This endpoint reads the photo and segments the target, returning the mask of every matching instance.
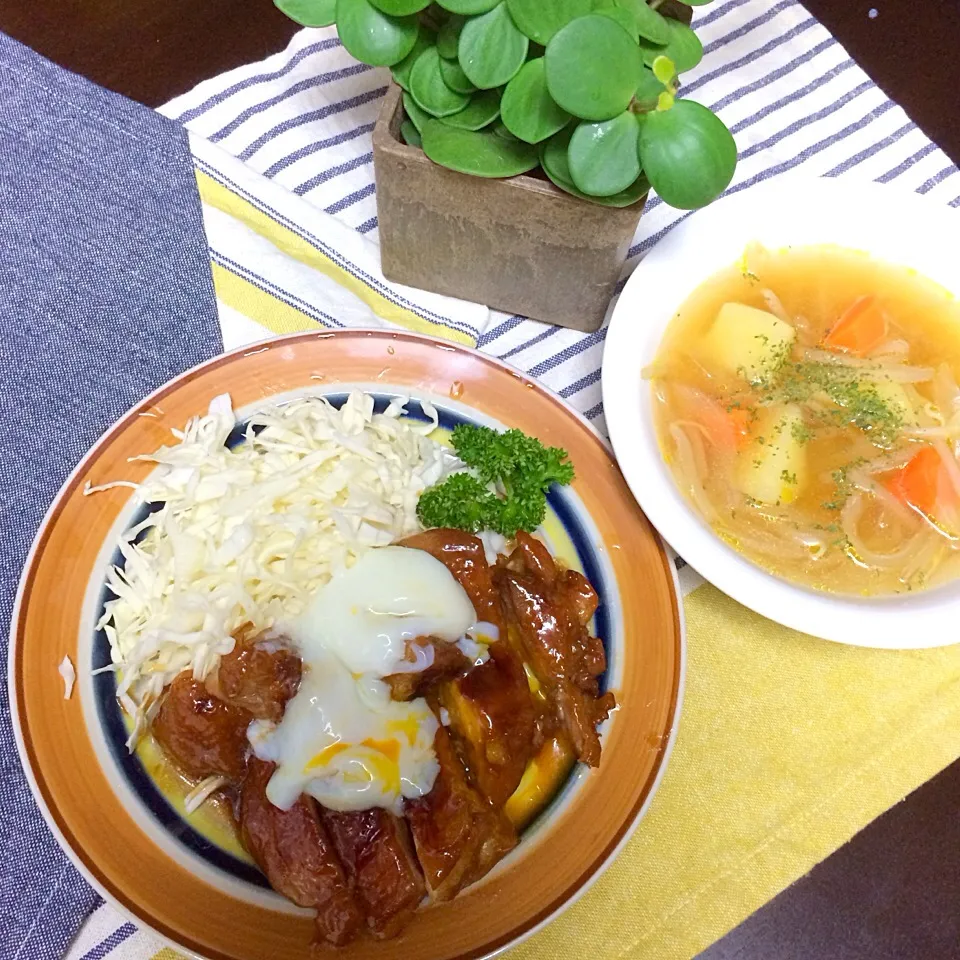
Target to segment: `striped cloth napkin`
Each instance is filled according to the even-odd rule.
[[[960,650],[884,654],[818,642],[783,629],[741,608],[684,568],[681,575],[689,643],[688,685],[677,746],[661,790],[634,840],[595,889],[566,915],[509,955],[518,960],[593,954],[608,958],[680,960],[705,948],[960,753]],[[395,325],[476,345],[541,379],[604,430],[599,371],[605,333],[581,334],[386,282],[378,270],[375,191],[370,136],[389,74],[352,61],[331,30],[303,30],[283,53],[208,81],[161,109],[190,130],[224,344],[231,348],[277,333],[320,327]],[[685,78],[683,92],[716,110],[737,137],[741,159],[731,193],[789,172],[874,180],[960,206],[960,179],[954,166],[862,72],[832,36],[794,0],[721,0],[694,13],[705,48],[703,63]],[[104,905],[95,912],[69,951],[68,960],[174,960],[178,955]],[[653,199],[647,206],[623,274],[684,215]]]

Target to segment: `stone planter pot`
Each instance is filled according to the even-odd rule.
[[[406,145],[399,134],[404,115],[401,89],[393,83],[388,92],[372,136],[383,274],[390,280],[488,305],[500,310],[588,332],[600,327],[640,217],[644,201],[625,208],[610,208],[574,198],[539,176],[523,175],[505,179],[488,179],[461,174],[433,163],[420,149]]]

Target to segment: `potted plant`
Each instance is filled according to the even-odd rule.
[[[335,25],[345,49],[362,62],[391,68],[393,80],[373,136],[382,271],[391,280],[483,303],[518,314],[591,332],[601,325],[650,187],[671,206],[690,210],[711,203],[730,183],[736,164],[736,146],[726,126],[703,105],[680,97],[678,75],[698,64],[704,51],[690,24],[690,7],[706,0],[392,0],[274,0],[278,7],[302,25]]]

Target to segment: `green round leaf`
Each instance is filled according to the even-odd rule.
[[[564,181],[572,185],[572,179],[569,168],[568,155],[569,143],[575,129],[574,124],[563,129],[540,145],[540,161],[545,173],[555,182],[559,180]]]
[[[645,196],[649,190],[649,184],[643,173],[625,191],[606,197],[592,197],[580,191],[571,181],[567,155],[569,143],[575,128],[570,126],[539,146],[541,165],[546,175],[557,187],[578,198],[606,206],[621,207],[632,205]]]
[[[637,180],[623,191],[607,197],[592,197],[584,194],[585,199],[607,206],[616,207],[623,207],[632,205],[646,196],[650,189],[650,183],[642,172]]]
[[[636,43],[639,39],[639,33],[637,29],[635,19],[631,13],[621,7],[615,6],[595,11],[599,14],[607,17],[620,25],[630,36]]]
[[[414,64],[421,54],[434,43],[434,37],[428,30],[421,29],[413,48],[402,60],[390,68],[394,81],[405,90],[409,90],[409,78]]]
[[[537,148],[518,140],[510,140],[488,131],[475,132],[454,127],[440,121],[433,120],[427,123],[422,132],[422,147],[427,156],[436,163],[457,171],[475,176],[490,177],[508,177],[523,173],[538,165],[539,159]]]
[[[460,112],[441,118],[443,123],[463,129],[473,131],[478,130],[490,124],[499,117],[501,96],[498,90],[481,91],[474,95],[467,106]]]
[[[393,16],[404,16],[419,12],[430,5],[431,0],[369,0],[373,5],[384,13]]]
[[[619,7],[630,13],[634,20],[638,35],[653,43],[664,45],[668,43],[671,35],[668,20],[642,0],[616,0]]]
[[[711,0],[680,0],[678,1],[685,4],[688,6],[700,6],[705,5],[713,1]]]
[[[445,9],[453,13],[470,16],[484,13],[494,8],[501,0],[437,0],[438,4]]]
[[[656,79],[666,86],[672,83],[676,76],[676,68],[674,62],[667,57],[661,55],[653,60],[650,68]]]
[[[499,119],[490,126],[490,131],[498,136],[508,140],[517,141],[519,140],[503,123],[502,119]]]
[[[604,206],[615,207],[624,207],[633,205],[643,198],[648,194],[650,187],[649,183],[642,174],[630,187],[620,193],[607,197],[595,197],[582,193],[571,183],[547,175],[558,188],[580,199]]]
[[[439,61],[440,73],[445,83],[451,90],[463,94],[472,93],[476,88],[469,80],[456,60],[448,60],[441,57]]]
[[[674,62],[678,74],[691,69],[699,64],[703,55],[703,48],[699,39],[691,28],[677,21],[664,18],[670,33],[670,38],[666,45],[657,45],[641,38],[639,44],[644,63],[650,67],[658,56],[666,56]]]
[[[304,26],[311,27],[329,26],[336,21],[336,0],[274,0],[275,6],[291,19]]]
[[[505,88],[501,102],[501,119],[508,130],[520,139],[530,143],[538,143],[555,133],[569,122],[570,115],[556,104],[547,91],[543,58],[539,58],[527,62]]]
[[[404,120],[401,124],[401,134],[405,142],[409,145],[418,148],[422,146],[422,142],[420,134],[416,126],[410,120]]]
[[[406,115],[414,125],[418,131],[422,130],[423,125],[432,117],[422,109],[408,92],[404,92],[403,97],[403,104]]]
[[[490,89],[507,83],[520,69],[526,58],[529,39],[517,29],[507,9],[506,4],[501,2],[492,11],[468,20],[461,31],[458,52],[459,61],[465,74],[477,88]]]
[[[521,32],[537,43],[546,45],[556,32],[574,19],[592,11],[592,0],[506,0],[508,8],[514,22]]]
[[[342,44],[351,55],[361,62],[376,66],[391,66],[398,63],[406,57],[414,47],[419,31],[417,16],[398,18],[385,15],[367,0],[337,0],[337,30]]]
[[[644,105],[655,105],[659,97],[666,89],[665,85],[658,80],[651,69],[644,66],[640,72],[640,78],[636,88],[635,97],[637,101]]]
[[[417,105],[434,117],[442,117],[457,113],[465,108],[469,102],[469,96],[454,91],[446,84],[440,71],[441,59],[435,47],[430,47],[422,53],[412,68],[410,75],[410,93]]]
[[[452,14],[447,21],[440,27],[436,43],[438,51],[443,58],[453,60],[457,59],[458,53],[459,36],[465,21],[464,17]]]
[[[737,159],[736,144],[728,129],[710,110],[695,101],[680,99],[669,110],[652,112],[642,116],[638,140],[638,151],[641,164],[652,186],[666,203],[680,209],[695,209],[707,205],[724,191],[733,177]]]
[[[636,116],[627,110],[616,117],[606,121],[580,124],[574,130],[568,148],[568,162],[572,181],[579,190],[591,196],[608,196],[621,192],[637,179],[640,173],[640,164],[637,146],[638,124]]]
[[[545,54],[546,78],[549,93],[561,107],[581,119],[596,121],[610,119],[625,110],[633,96],[640,75],[641,63],[639,48],[623,28],[603,14],[590,14],[574,20],[559,31],[548,43]]]

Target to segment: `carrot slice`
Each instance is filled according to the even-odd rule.
[[[883,484],[904,505],[919,511],[928,516],[932,516],[937,503],[943,464],[938,453],[933,447],[925,446],[918,451],[908,463],[886,479]]]
[[[718,447],[730,450],[739,449],[749,436],[752,419],[750,412],[739,408],[725,409],[721,403],[711,398],[706,398],[705,402],[699,403],[694,414],[696,418],[707,431]]]
[[[673,395],[684,415],[702,426],[713,443],[719,448],[729,451],[739,449],[749,437],[754,417],[751,411],[735,406],[726,406],[724,402],[697,389],[678,384],[672,388]]]
[[[733,409],[726,413],[731,431],[733,436],[733,443],[737,448],[741,447],[750,434],[753,417],[749,411],[741,409]]]
[[[830,349],[844,350],[859,356],[863,356],[879,345],[886,339],[888,332],[888,323],[874,296],[868,295],[859,298],[844,312],[824,338],[824,345]]]

